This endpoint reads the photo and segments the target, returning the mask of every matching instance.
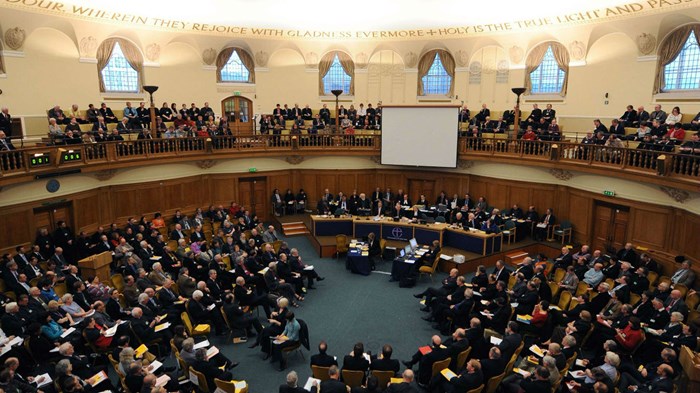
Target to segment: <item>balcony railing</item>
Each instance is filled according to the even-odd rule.
[[[608,170],[615,170],[632,173],[644,173],[694,182],[700,181],[699,169],[700,163],[700,156],[671,152],[653,151],[628,147],[615,148],[602,145],[583,145],[579,143],[514,140],[503,138],[480,138],[460,137],[459,144],[459,155],[463,158],[484,159],[488,157],[498,160],[508,160],[520,162],[525,160],[531,163],[547,163],[559,166],[565,165],[580,166],[582,171],[588,168]]]
[[[0,183],[26,181],[27,176],[67,169],[101,170],[161,161],[229,159],[238,157],[335,154],[375,156],[380,152],[381,135],[256,135],[203,138],[151,139],[27,148],[0,152]],[[645,181],[651,179],[668,184],[672,183],[696,190],[700,180],[700,156],[627,148],[614,148],[597,145],[585,145],[569,142],[548,142],[513,140],[500,137],[482,138],[459,137],[458,153],[461,159],[490,161],[551,167],[600,173],[610,176],[626,177],[634,176]],[[64,161],[64,157],[72,153],[73,161]]]
[[[16,150],[0,152],[0,178],[11,178],[15,176],[45,172],[61,168],[85,168],[155,159],[213,159],[234,158],[238,156],[274,154],[279,155],[314,155],[336,152],[364,155],[376,155],[380,146],[381,135],[331,135],[263,135],[229,136],[206,138],[183,138],[114,141],[108,142],[24,148]],[[65,161],[65,155],[72,155],[73,161]]]

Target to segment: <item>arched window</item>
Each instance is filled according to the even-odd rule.
[[[222,50],[219,54],[216,61],[217,69],[217,82],[232,83],[255,83],[254,72],[254,63],[252,57],[245,51],[240,48],[229,47]]]
[[[319,64],[319,95],[332,95],[331,90],[343,90],[343,95],[354,95],[354,63],[348,54],[338,51],[333,51],[323,56]]]
[[[528,94],[559,94],[565,97],[567,88],[569,55],[567,49],[562,45],[556,42],[546,42],[532,49],[526,61],[526,87]]]
[[[695,31],[691,30],[688,35],[681,48],[672,60],[663,67],[663,75],[665,83],[661,90],[663,91],[686,90],[693,90],[700,89],[700,48],[698,38]]]
[[[128,41],[120,38],[111,38],[104,41],[98,49],[97,54],[99,80],[101,92],[123,92],[136,93],[140,92],[143,84],[143,59],[139,50],[132,44]]]
[[[417,96],[436,95],[441,95],[448,96],[452,95],[454,87],[454,77],[455,63],[453,57],[446,50],[431,50],[423,55],[418,64],[419,78]]]

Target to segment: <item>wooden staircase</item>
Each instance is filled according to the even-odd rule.
[[[285,236],[302,236],[310,234],[310,233],[306,226],[303,222],[299,221],[300,222],[295,222],[281,223],[282,231]]]

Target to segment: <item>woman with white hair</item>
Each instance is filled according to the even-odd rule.
[[[79,323],[88,315],[88,311],[86,311],[73,301],[73,294],[65,294],[62,298],[63,304],[60,308],[72,317],[74,323]]]
[[[289,300],[284,297],[280,297],[277,301],[277,309],[271,313],[271,316],[268,320],[270,325],[264,328],[260,334],[258,334],[256,342],[249,347],[254,348],[260,345],[262,352],[267,354],[266,359],[270,357],[271,352],[270,343],[270,338],[277,336],[283,332],[287,322],[287,314],[290,312],[288,308],[289,304]]]

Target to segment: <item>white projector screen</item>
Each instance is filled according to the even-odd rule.
[[[381,164],[386,165],[393,165],[456,168],[457,162],[458,128],[458,106],[383,106],[382,112]]]

